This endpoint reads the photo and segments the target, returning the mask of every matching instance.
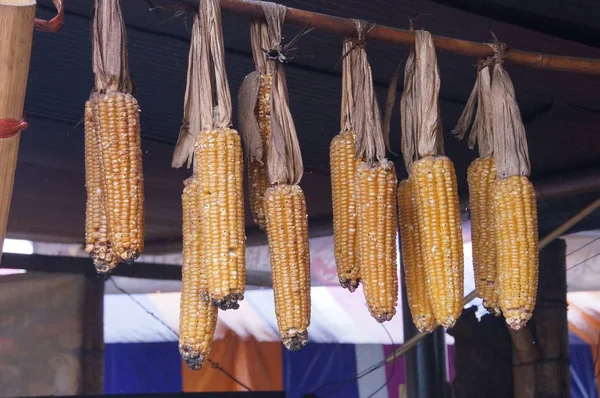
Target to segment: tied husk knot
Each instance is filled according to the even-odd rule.
[[[127,42],[127,36],[119,0],[96,0],[92,28],[92,56],[93,72],[95,76],[95,91],[100,93],[113,92],[132,93],[133,85],[129,73]]]
[[[172,167],[180,167],[187,162],[188,168],[193,158],[195,140],[202,131],[224,130],[231,126],[232,103],[225,69],[223,37],[221,19],[221,11],[219,0],[203,0],[200,4],[199,11],[194,20],[191,38],[186,91],[184,102],[184,117],[177,144],[175,148]]]
[[[365,160],[370,163],[381,162],[385,159],[386,150],[381,117],[379,105],[373,87],[372,73],[365,48],[364,41],[368,26],[366,21],[354,20],[358,38],[353,48],[346,56],[351,63],[352,75],[352,93],[354,101],[354,126],[356,134],[356,157]]]
[[[260,74],[270,74],[272,77],[271,94],[270,98],[271,104],[270,132],[267,144],[267,170],[269,178],[271,184],[298,184],[303,174],[303,163],[295,126],[289,107],[289,98],[284,67],[282,63],[267,55],[270,49],[280,49],[282,37],[281,28],[285,19],[286,7],[272,3],[265,2],[261,3],[265,16],[266,22],[254,20],[251,32],[253,38],[252,43],[256,67],[260,79]],[[260,139],[260,133],[256,134],[257,121],[252,120],[244,126],[244,134],[248,148],[250,158],[263,159],[262,146]],[[255,77],[251,77],[242,94],[245,102],[242,106],[247,115],[256,104],[256,99],[252,98],[254,93]]]
[[[440,79],[435,48],[432,35],[428,32],[423,30],[415,30],[415,54],[414,71],[415,75],[414,84],[414,96],[417,118],[417,150],[419,159],[428,156],[444,155],[444,148],[441,116],[439,102]]]
[[[496,162],[497,177],[504,179],[513,176],[529,176],[531,172],[525,129],[518,106],[513,85],[509,75],[504,69],[502,61],[506,46],[496,40],[490,44],[495,53],[491,82],[491,108],[493,136],[493,151]]]
[[[496,62],[493,56],[479,62],[477,72],[476,81],[466,105],[455,127],[451,132],[459,139],[464,139],[469,129],[468,145],[471,150],[478,144],[479,153],[480,157],[492,157],[494,153],[493,149],[492,107],[492,96],[491,87],[493,66]]]

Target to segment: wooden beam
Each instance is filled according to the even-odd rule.
[[[570,57],[529,52],[510,48],[506,51],[504,61],[534,68],[596,75],[600,74],[600,59]],[[352,36],[356,34],[356,30],[353,20],[304,10],[287,7],[285,23],[303,26],[309,25],[316,29],[342,36]],[[440,36],[434,36],[434,42],[437,49],[470,57],[481,58],[494,55],[491,49],[487,44]],[[414,32],[375,24],[367,34],[367,40],[376,40],[406,46],[414,46]],[[247,15],[254,18],[264,18],[264,13],[262,9],[262,1],[248,0],[220,0],[221,6],[224,10]],[[183,0],[191,6],[197,7],[200,0]]]
[[[22,117],[28,77],[36,6],[34,0],[0,0],[0,120],[5,119],[20,121]],[[15,174],[20,136],[20,131],[13,135],[0,136],[0,263],[2,259],[2,248],[7,226]]]
[[[23,269],[29,271],[56,273],[65,273],[76,274],[95,275],[96,271],[90,258],[36,255],[26,255],[7,253],[1,268],[16,269]],[[123,264],[119,265],[110,275],[116,276],[156,280],[181,280],[181,267],[176,265],[158,264],[136,262],[129,265]],[[271,277],[270,272],[247,270],[247,285],[255,286],[268,287],[272,287]]]

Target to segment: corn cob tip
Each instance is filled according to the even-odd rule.
[[[297,351],[303,348],[307,344],[308,340],[308,331],[303,332],[299,332],[295,329],[289,329],[282,338],[282,342],[285,347],[290,351]]]
[[[378,323],[382,323],[388,321],[389,321],[393,318],[396,313],[396,309],[392,307],[392,310],[379,313],[378,313],[374,311],[370,311],[372,317],[374,317]]]
[[[119,254],[119,256],[125,263],[130,264],[134,262],[139,256],[140,255],[139,251],[135,250],[125,250],[125,251]]]
[[[454,327],[457,319],[454,316],[450,315],[440,323],[444,328],[449,329]]]
[[[514,310],[508,310],[505,314],[506,321],[510,328],[514,330],[518,330],[524,327],[533,314],[529,311],[521,309],[516,309]]]
[[[182,358],[186,363],[191,370],[199,370],[203,366],[206,356],[202,354],[195,349],[191,346],[185,345],[179,345],[179,351]]]
[[[103,258],[99,258],[98,256],[94,256],[93,260],[96,271],[99,274],[105,275],[108,274],[116,267],[117,263],[116,261],[110,261]]]
[[[433,316],[428,314],[429,315],[423,315],[417,316],[414,320],[415,325],[420,333],[429,333],[433,331],[436,325],[435,321],[433,318]]]
[[[351,292],[355,291],[359,285],[361,281],[360,279],[342,279],[341,278],[340,283],[342,287],[347,289]]]
[[[211,298],[211,304],[218,307],[222,310],[232,309],[236,310],[240,307],[238,301],[242,301],[244,297],[243,294],[237,293],[232,293],[222,298]]]

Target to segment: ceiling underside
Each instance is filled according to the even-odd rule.
[[[34,238],[39,240],[80,242],[83,238],[85,201],[82,116],[84,103],[92,87],[90,27],[93,0],[66,1],[66,18],[64,28],[57,34],[36,33],[25,110],[29,128],[23,133],[9,225],[9,236]],[[191,173],[187,170],[175,170],[170,167],[170,160],[181,122],[190,32],[190,18],[176,17],[166,11],[150,12],[148,0],[129,0],[122,3],[128,30],[130,65],[142,111],[143,148],[146,191],[146,234],[149,248],[179,241],[181,233],[180,198],[183,180]],[[587,16],[600,11],[592,2],[577,2],[578,13],[553,1],[553,7],[533,7],[510,0],[492,2],[513,9],[514,21],[507,21],[507,15],[498,13],[502,22],[483,16],[479,9],[467,11],[469,3],[481,5],[482,1],[460,1],[462,9],[445,6],[451,1],[348,0],[343,2],[330,0],[315,1],[289,0],[284,5],[346,17],[353,17],[406,28],[410,17],[419,16],[415,25],[438,34],[478,41],[488,40],[491,30],[511,47],[537,52],[600,58],[600,48],[576,42],[577,37],[561,38],[559,33],[536,25],[543,33],[522,27],[527,24],[517,16],[534,12],[560,22],[600,27],[600,22]],[[506,68],[512,77],[527,130],[534,181],[559,174],[600,167],[600,108],[597,101],[600,83],[597,77],[537,70],[508,64]],[[341,52],[341,38],[315,31],[302,39],[298,58],[287,66],[291,108],[297,127],[306,170],[302,185],[306,192],[312,233],[320,234],[330,226],[331,202],[328,168],[328,148],[331,138],[338,132],[341,84],[337,65]],[[476,154],[449,134],[465,104],[474,82],[474,59],[439,52],[439,62],[442,82],[441,101],[447,154],[455,161],[462,196],[466,195],[466,168]],[[234,100],[242,78],[254,68],[249,45],[248,18],[226,12],[223,16],[228,76]],[[371,41],[368,50],[377,92],[382,102],[392,72],[407,53],[405,49]],[[540,203],[540,228],[545,231],[552,228],[594,198],[594,193],[572,198]],[[399,147],[399,116],[396,110],[392,123],[392,146]],[[42,17],[52,16],[51,0],[41,0],[38,14]],[[600,215],[596,213],[579,228],[600,228]],[[284,36],[291,39],[300,28],[285,28]],[[248,217],[249,237],[258,235]],[[153,0],[154,5],[174,4],[175,1]],[[400,176],[405,175],[401,161],[396,161]]]

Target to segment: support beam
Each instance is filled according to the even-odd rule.
[[[2,259],[2,248],[7,226],[15,174],[20,136],[20,131],[17,130],[2,132],[2,119],[17,121],[22,119],[28,76],[31,52],[36,4],[34,0],[0,0],[0,263]]]
[[[504,61],[540,69],[588,74],[600,75],[600,59],[569,57],[528,52],[514,49],[507,49]],[[303,26],[310,25],[316,29],[343,36],[352,36],[356,34],[356,30],[353,20],[287,7],[285,23]],[[478,58],[492,56],[493,52],[489,46],[484,43],[480,43],[440,36],[433,36],[435,45],[438,50]],[[414,32],[375,24],[367,33],[367,39],[382,41],[399,45],[414,46]],[[249,0],[220,0],[221,7],[225,10],[246,15],[255,18],[264,18],[264,14],[261,1]],[[200,0],[183,0],[194,7],[198,6]]]
[[[70,273],[90,275],[97,274],[90,258],[35,255],[24,255],[7,253],[1,268],[18,269],[23,269],[29,271],[57,273]],[[120,276],[134,278],[157,280],[173,280],[177,281],[181,280],[181,267],[174,265],[143,263],[137,262],[129,265],[121,264],[110,274],[113,276]],[[272,287],[271,276],[269,272],[247,270],[247,285],[267,287]]]

